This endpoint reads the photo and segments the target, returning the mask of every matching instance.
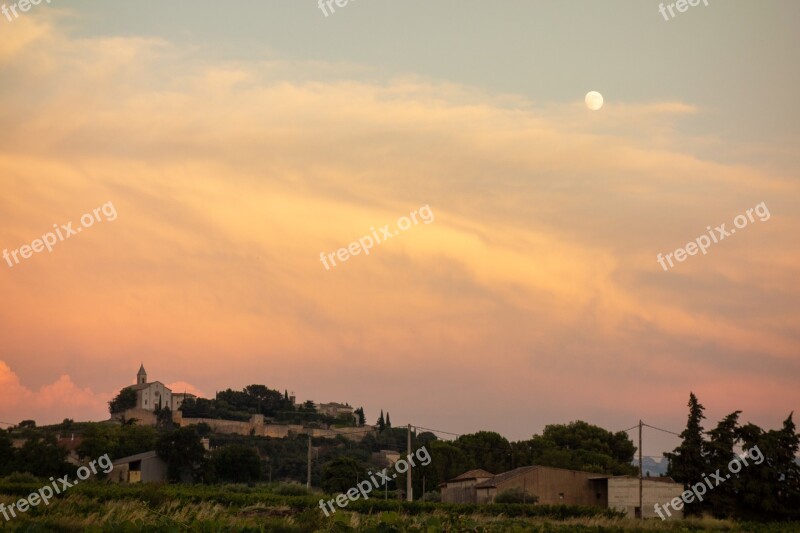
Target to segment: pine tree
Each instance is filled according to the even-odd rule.
[[[702,424],[704,408],[698,401],[694,394],[690,392],[689,407],[689,412],[686,429],[681,433],[682,443],[671,453],[665,454],[669,461],[667,474],[678,482],[683,483],[687,489],[690,485],[701,481],[703,474],[707,472],[706,451],[706,445],[704,441]],[[699,514],[702,504],[696,501],[685,505],[685,515]]]
[[[735,411],[719,422],[716,428],[707,432],[710,438],[706,446],[707,451],[708,473],[721,472],[727,472],[729,463],[737,456],[734,448],[740,440],[739,433],[738,418],[742,411]],[[732,516],[735,512],[736,506],[737,494],[741,493],[741,481],[738,475],[732,474],[730,478],[723,484],[717,487],[706,496],[707,505],[711,510],[713,515],[720,518]]]
[[[800,442],[791,413],[783,424],[782,429],[765,432],[753,424],[746,425],[741,430],[744,451],[748,452],[748,466],[743,467],[739,476],[742,480],[742,487],[739,518],[760,520],[799,519],[800,511],[800,469],[795,460]]]
[[[386,427],[386,423],[385,423],[383,411],[381,410],[379,418],[377,421],[377,424],[379,431],[383,431]]]
[[[385,422],[387,428],[392,428],[391,423],[389,413],[387,410]]]

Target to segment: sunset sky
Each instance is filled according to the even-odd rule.
[[[583,420],[617,431],[643,421],[677,432],[685,425],[690,390],[707,407],[707,428],[738,408],[744,420],[772,429],[800,405],[800,135],[798,1],[715,0],[665,21],[651,0],[458,2],[355,0],[326,17],[314,1],[51,1],[0,25],[0,250],[15,250],[111,201],[117,214],[13,266],[0,258],[0,422],[108,419],[107,402],[145,366],[150,379],[205,396],[254,383],[295,392],[299,400],[348,402],[365,408],[369,423],[387,409],[395,426],[406,423],[458,433],[492,429],[511,439],[528,438],[547,424]],[[330,253],[427,204],[436,217],[326,271],[319,253]],[[655,260],[764,202],[771,214],[665,272]],[[648,431],[643,453],[657,455],[679,443],[669,434]],[[583,96],[594,89],[605,96],[603,109],[588,111]]]

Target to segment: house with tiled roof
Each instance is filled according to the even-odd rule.
[[[442,502],[449,503],[469,503],[473,504],[477,503],[475,486],[484,481],[492,478],[495,475],[483,469],[472,469],[444,483],[440,484]]]

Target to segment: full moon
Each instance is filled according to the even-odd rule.
[[[599,92],[591,91],[586,94],[585,98],[585,102],[588,109],[593,110],[598,110],[602,107],[604,102],[603,97]]]

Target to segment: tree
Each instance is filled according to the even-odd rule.
[[[66,449],[58,445],[54,435],[36,435],[28,439],[21,448],[16,451],[15,458],[14,471],[21,472],[28,472],[38,477],[46,478],[57,475],[72,474],[75,470],[66,460],[68,453]]]
[[[707,468],[706,456],[706,447],[703,437],[702,421],[704,417],[704,408],[693,393],[690,393],[689,405],[689,412],[686,429],[680,435],[682,442],[672,453],[665,454],[669,461],[667,474],[678,482],[683,483],[686,489],[692,484],[700,482]],[[685,505],[684,511],[687,516],[699,513],[702,507],[702,503],[696,501]]]
[[[115,398],[108,402],[109,404],[109,411],[111,414],[115,414],[123,412],[128,409],[136,408],[137,396],[136,392],[133,388],[127,387],[121,390]]]
[[[392,427],[391,424],[389,412],[387,411],[386,415],[385,424],[387,428],[391,428]]]
[[[258,480],[260,478],[262,469],[262,463],[258,453],[253,447],[238,444],[234,444],[215,449],[211,456],[211,464],[216,480],[238,483],[244,483]]]
[[[172,429],[174,426],[171,409],[168,407],[158,407],[155,412],[156,414],[156,423],[157,427],[161,428]]]
[[[202,437],[208,437],[212,433],[212,429],[210,425],[204,422],[202,422],[195,425],[194,426],[197,433]]]
[[[154,450],[159,437],[158,432],[155,428],[149,426],[129,425],[119,427],[118,434],[118,440],[116,448],[114,448],[112,457],[117,458],[126,457]],[[95,455],[91,457],[99,457],[99,455]]]
[[[386,425],[384,417],[383,410],[380,410],[380,415],[376,423],[380,432],[384,431],[385,428],[386,430]]]
[[[363,407],[360,407],[353,412],[356,414],[358,426],[364,426],[366,423],[366,418],[364,412]]]
[[[480,468],[493,473],[501,473],[511,469],[511,446],[507,439],[495,432],[482,431],[471,434],[462,435],[453,441],[454,445],[461,449],[470,458],[471,468]]]
[[[108,452],[113,460],[125,456],[120,456],[116,454],[119,443],[119,434],[122,427],[109,423],[100,423],[90,425],[83,433],[82,440],[76,451],[81,459],[91,460],[101,456]]]
[[[638,471],[631,465],[636,448],[626,432],[613,433],[603,428],[581,421],[575,421],[568,424],[547,425],[541,435],[535,435],[529,440],[513,444],[514,467],[525,464],[533,464],[616,475],[634,474]]]
[[[745,519],[760,520],[800,519],[800,468],[796,461],[796,455],[800,444],[791,413],[780,430],[772,430],[765,432],[753,424],[745,425],[740,432],[744,450],[748,452],[747,458],[749,465],[744,467],[739,475],[742,483],[741,500],[738,507],[738,516]]]
[[[8,475],[12,472],[15,464],[15,452],[10,435],[7,431],[0,429],[0,476]]]
[[[426,483],[426,488],[437,487],[441,483],[456,477],[473,468],[471,457],[464,450],[450,442],[436,440],[425,445],[431,457],[430,463],[426,466],[418,466],[421,476],[425,478]],[[415,486],[415,493],[422,493],[417,491]]]
[[[197,479],[205,467],[205,450],[198,435],[192,427],[185,427],[166,434],[159,438],[156,444],[156,453],[167,463],[169,480],[174,482]]]
[[[359,480],[365,479],[366,475],[366,469],[359,463],[351,457],[341,456],[323,466],[322,479],[322,489],[329,493],[342,493],[355,486]]]
[[[108,453],[112,460],[150,451],[154,449],[158,438],[158,434],[155,428],[147,426],[127,425],[119,425],[108,423],[90,424],[83,433],[82,441],[77,450],[79,457],[86,460],[94,459]]]
[[[708,464],[707,472],[727,472],[730,461],[737,457],[734,448],[739,440],[738,418],[742,411],[736,411],[726,416],[714,429],[707,432],[710,438],[706,444],[706,460]],[[731,516],[735,513],[737,502],[737,494],[741,492],[741,482],[738,475],[733,475],[732,477],[709,493],[704,504],[695,506],[698,509],[709,509],[715,517],[722,518]]]
[[[35,428],[37,423],[33,420],[22,420],[18,425],[19,428]]]

